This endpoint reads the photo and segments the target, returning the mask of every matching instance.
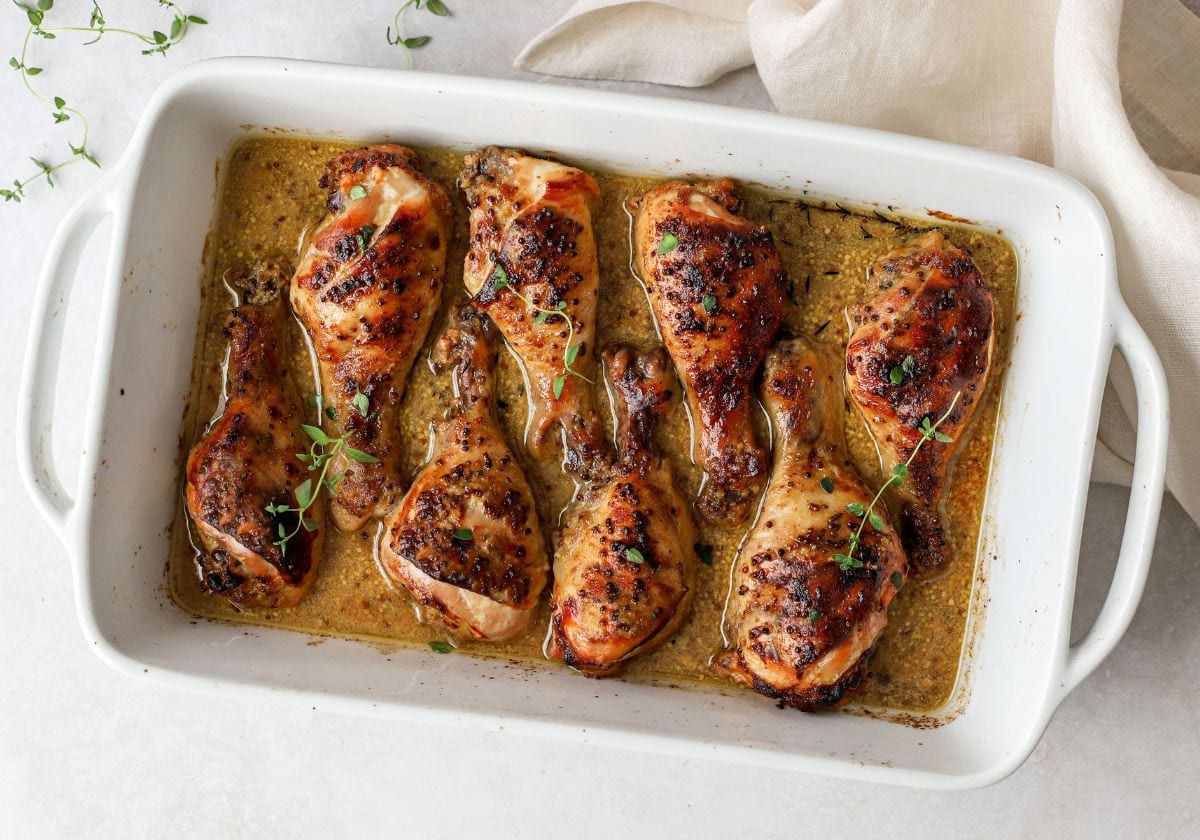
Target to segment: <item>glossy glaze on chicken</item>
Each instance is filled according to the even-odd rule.
[[[435,621],[460,638],[494,642],[508,640],[529,629],[549,574],[549,562],[531,491],[522,470],[495,423],[492,372],[498,351],[488,317],[465,307],[455,313],[454,321],[435,347],[435,361],[439,367],[453,366],[456,396],[448,417],[435,422],[432,455],[396,509],[388,516],[380,542],[381,563],[393,581],[407,590],[422,607],[427,620]]]
[[[572,473],[594,462],[605,451],[590,386],[596,370],[595,326],[600,277],[591,217],[601,198],[596,180],[582,170],[513,149],[490,147],[466,156],[459,180],[470,209],[470,231],[463,281],[477,308],[489,314],[520,361],[526,377],[531,410],[526,437],[531,454],[541,459],[551,453],[549,433],[560,426],[567,452],[566,467]]]
[[[785,705],[813,712],[843,703],[863,681],[870,652],[887,622],[887,605],[902,586],[908,561],[884,509],[878,510],[881,528],[866,524],[847,510],[849,505],[869,506],[874,494],[849,462],[843,436],[845,422],[840,360],[833,350],[796,338],[780,343],[768,356],[759,393],[771,418],[775,442],[774,465],[758,518],[735,556],[724,625],[725,649],[715,662],[720,671]],[[857,567],[837,561],[852,554]],[[851,548],[851,536],[862,533],[857,548]]]
[[[659,185],[636,201],[634,248],[638,272],[645,285],[663,341],[685,387],[695,429],[693,459],[704,467],[707,478],[697,506],[709,518],[737,525],[747,517],[756,502],[767,471],[768,455],[754,433],[752,390],[760,365],[783,319],[786,306],[786,280],[778,251],[768,229],[737,215],[741,203],[730,180],[692,184],[678,180]]]
[[[371,464],[339,456],[334,470],[343,475],[330,503],[333,521],[340,530],[353,531],[388,510],[402,488],[398,468],[397,413],[410,370],[430,328],[445,285],[447,249],[451,235],[451,205],[445,190],[416,170],[417,154],[402,146],[378,145],[347,151],[329,161],[321,184],[328,192],[326,214],[312,232],[291,286],[291,304],[312,340],[320,373],[330,435],[345,436],[349,445],[378,459]]]
[[[664,410],[672,396],[669,365],[666,353],[660,348],[643,355],[623,344],[604,351],[605,371],[618,420],[616,461],[593,466],[579,496],[566,513],[556,546],[548,654],[593,677],[618,673],[632,657],[649,652],[666,640],[686,617],[695,588],[695,532],[689,504],[677,490],[670,464],[656,452],[652,439],[655,416]]]
[[[948,242],[940,231],[933,231],[881,258],[869,269],[866,296],[847,311],[853,325],[846,352],[846,385],[879,449],[886,473],[897,464],[907,463],[908,479],[892,491],[896,500],[898,525],[916,573],[927,574],[943,570],[950,557],[944,506],[952,466],[985,390],[992,360],[994,339],[994,302],[991,288],[967,252]],[[935,422],[944,417],[938,429],[941,435],[922,444],[922,422]]]
[[[240,605],[293,606],[303,598],[314,578],[320,556],[323,531],[299,528],[295,513],[272,515],[267,506],[292,506],[293,488],[301,482],[305,468],[295,455],[308,447],[299,425],[304,419],[302,404],[286,363],[289,317],[283,295],[290,271],[280,262],[261,261],[250,271],[228,278],[244,301],[230,311],[224,333],[228,348],[224,406],[189,455],[186,468],[186,508],[194,529],[200,578],[205,589]],[[281,529],[296,536],[280,545]],[[317,521],[322,514],[319,505],[307,514]]]

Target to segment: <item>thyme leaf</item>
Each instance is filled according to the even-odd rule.
[[[907,355],[900,364],[891,368],[889,372],[889,381],[894,385],[900,385],[908,378],[912,377],[915,367],[915,358],[911,355]]]

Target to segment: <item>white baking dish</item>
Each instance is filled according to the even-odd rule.
[[[297,697],[308,705],[547,734],[876,780],[946,788],[982,785],[1003,778],[1030,753],[1059,702],[1109,653],[1131,619],[1145,580],[1161,497],[1167,437],[1167,397],[1160,361],[1118,294],[1110,229],[1098,202],[1076,182],[1036,164],[920,139],[726,108],[557,87],[264,59],[221,59],[191,66],[167,80],[150,101],[127,153],[63,219],[40,279],[20,398],[20,466],[29,491],[69,549],[83,631],[93,648],[115,668],[170,685]],[[533,668],[412,649],[383,656],[370,646],[339,639],[314,647],[303,634],[195,622],[170,602],[163,587],[168,525],[178,508],[178,433],[191,370],[203,245],[213,212],[213,168],[248,125],[280,127],[315,135],[395,140],[424,146],[510,144],[642,173],[720,175],[862,203],[879,202],[921,217],[932,207],[1001,231],[1016,245],[1021,266],[1015,343],[1007,375],[981,548],[988,560],[973,604],[968,671],[935,729],[919,730],[884,719],[842,714],[815,717],[783,710],[746,691],[713,692],[585,680],[560,667]],[[1091,632],[1074,647],[1068,638],[1080,535],[1103,382],[1114,345],[1131,364],[1140,402],[1137,462],[1125,535],[1111,591]],[[91,230],[105,215],[113,218],[94,374],[85,420],[79,484],[69,493],[57,479],[49,430],[65,305],[78,255]]]

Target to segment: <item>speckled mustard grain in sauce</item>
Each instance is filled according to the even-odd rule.
[[[947,237],[968,249],[996,292],[997,334],[992,378],[984,405],[956,467],[948,506],[955,553],[946,573],[932,581],[909,583],[892,604],[889,622],[871,664],[872,678],[856,699],[861,704],[914,712],[937,708],[951,695],[959,669],[998,405],[999,381],[1007,363],[1017,269],[1013,249],[999,236],[960,227],[945,227]],[[320,217],[325,197],[317,183],[328,157],[355,144],[259,136],[239,143],[228,157],[213,237],[213,272],[206,280],[192,388],[182,436],[184,452],[198,440],[221,392],[222,328],[231,302],[220,277],[265,255],[295,255],[304,231]],[[181,506],[174,528],[168,571],[171,595],[183,609],[202,617],[358,638],[393,645],[425,645],[441,634],[419,624],[409,599],[386,582],[373,560],[374,526],[350,535],[330,529],[317,580],[303,604],[293,609],[235,609],[227,600],[201,591]],[[863,293],[867,265],[914,234],[912,229],[886,218],[812,206],[796,199],[744,189],[746,216],[771,226],[791,280],[792,294],[784,329],[844,348],[848,332],[843,309]],[[646,349],[659,343],[643,290],[630,270],[629,221],[623,202],[646,191],[656,180],[594,171],[605,198],[595,221],[601,271],[598,345],[626,340]],[[672,640],[630,665],[625,678],[674,684],[717,681],[706,665],[721,643],[720,622],[732,557],[746,528],[724,529],[697,519],[703,541],[714,546],[712,566],[700,565],[692,613]],[[404,469],[410,476],[427,456],[429,423],[450,404],[449,376],[434,376],[425,361],[427,348],[414,368],[401,412]],[[468,216],[455,180],[462,161],[458,152],[426,151],[421,155],[426,173],[446,187],[455,202],[455,240],[449,253],[447,290],[430,341],[440,334],[448,307],[466,298],[461,279]],[[702,475],[689,461],[689,426],[683,403],[677,399],[656,430],[659,447],[672,459],[677,481],[693,495]],[[519,369],[510,354],[501,354],[497,380],[502,426],[520,456],[527,404]],[[552,530],[574,487],[555,462],[523,459],[537,495],[543,524]],[[502,645],[464,644],[462,653],[539,661],[547,619],[544,612],[527,637]],[[856,412],[848,411],[847,438],[857,466],[872,487],[882,481],[877,455]],[[303,382],[312,364],[296,327],[293,362]]]

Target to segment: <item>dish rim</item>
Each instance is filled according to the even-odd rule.
[[[794,133],[873,147],[883,143],[914,152],[952,154],[982,168],[1022,172],[1068,192],[1093,216],[1104,241],[1104,311],[1110,321],[1096,352],[1109,354],[1113,342],[1135,350],[1149,380],[1152,399],[1144,401],[1148,444],[1139,436],[1138,459],[1146,484],[1139,518],[1126,533],[1126,543],[1140,540],[1123,579],[1126,598],[1135,608],[1149,560],[1144,524],[1157,519],[1165,454],[1165,388],[1157,358],[1122,301],[1116,283],[1111,231],[1098,201],[1076,181],[1039,164],[926,139],[702,103],[662,100],[629,94],[517,82],[270,59],[225,58],[192,64],[169,77],[152,96],[127,149],[116,164],[71,208],[52,242],[39,286],[34,318],[22,382],[18,430],[19,463],[23,478],[38,507],[65,543],[71,557],[79,620],[98,655],[118,670],[164,683],[236,693],[248,690],[312,699],[310,690],[248,682],[215,684],[202,676],[159,666],[144,674],[145,665],[109,640],[99,626],[87,585],[91,547],[84,542],[91,528],[92,506],[86,483],[95,470],[102,450],[99,421],[106,414],[116,312],[110,300],[102,312],[77,492],[72,502],[36,448],[46,440],[36,421],[46,413],[35,380],[45,366],[42,345],[55,328],[46,316],[62,265],[80,245],[71,236],[83,222],[112,214],[114,221],[108,265],[124,267],[133,206],[132,186],[143,165],[149,138],[168,105],[190,87],[215,78],[263,72],[368,74],[404,89],[471,90],[472,95],[521,92],[547,106],[561,104],[669,110],[671,116],[755,126],[775,131],[788,125]],[[1047,693],[1028,739],[1004,761],[976,774],[952,776],[913,769],[847,765],[844,759],[773,752],[641,732],[604,729],[606,737],[625,739],[622,745],[712,758],[714,753],[754,763],[793,767],[801,760],[820,772],[892,782],[899,771],[930,787],[971,787],[999,780],[1018,767],[1033,749],[1062,698],[1112,649],[1133,614],[1130,607],[1108,625],[1108,637],[1086,657],[1059,663],[1063,691]],[[389,704],[387,713],[413,718],[432,713],[474,726],[514,728],[536,734],[579,737],[578,727],[535,714],[516,716]],[[1065,560],[1072,589],[1088,478],[1085,470],[1077,484],[1071,529],[1077,554]],[[327,695],[332,705],[367,712],[380,706],[363,697]],[[1096,441],[1083,442],[1089,465]],[[1098,417],[1099,388],[1089,412]],[[1063,617],[1070,625],[1069,591]]]

